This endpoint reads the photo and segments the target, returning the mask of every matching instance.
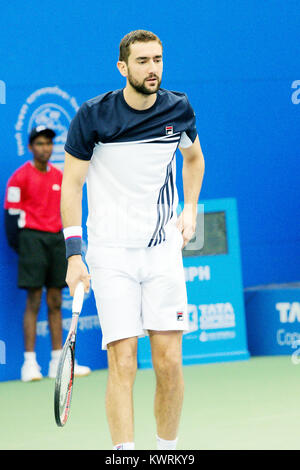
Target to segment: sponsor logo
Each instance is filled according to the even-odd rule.
[[[177,312],[177,321],[183,321],[183,312]]]
[[[60,191],[60,185],[56,184],[53,184],[52,189],[55,191]]]
[[[6,85],[4,81],[0,80],[0,104],[6,104]]]
[[[231,330],[225,331],[209,332],[204,331],[200,333],[199,340],[202,342],[214,341],[221,340],[234,339],[236,336],[236,332]]]
[[[7,196],[7,201],[12,203],[16,203],[20,202],[21,196],[21,191],[19,187],[10,186],[8,189]]]
[[[200,329],[204,330],[211,329],[215,329],[232,328],[236,326],[235,319],[235,313],[232,305],[229,301],[225,303],[207,304],[199,305],[200,313],[199,323],[200,325]]]
[[[185,332],[184,335],[197,331],[199,328],[198,310],[197,306],[189,303],[187,307],[188,311],[189,331]]]
[[[232,339],[236,337],[236,332],[232,330],[236,325],[234,308],[230,302],[223,303],[198,305],[188,304],[188,312],[189,330],[183,334],[188,335],[186,339],[193,339],[198,338],[201,342],[223,340]],[[222,331],[205,331],[207,330],[224,330]],[[199,331],[200,335],[194,333]]]
[[[298,302],[291,302],[293,303],[285,302],[278,302],[280,303],[276,303],[275,307],[279,312],[279,319],[281,323],[291,323],[300,322],[300,303]]]
[[[288,346],[293,348],[293,350],[297,346],[298,341],[300,345],[300,333],[298,332],[291,332],[287,331],[284,329],[279,329],[277,330],[276,339],[279,346]]]
[[[185,278],[186,282],[193,282],[194,280],[201,281],[209,281],[211,278],[211,274],[210,267],[211,266],[208,265],[204,266],[194,266],[186,267],[184,268]]]
[[[172,135],[173,133],[173,126],[166,126],[165,129],[166,135]]]
[[[72,97],[65,91],[62,90],[57,86],[38,89],[29,96],[21,107],[15,127],[15,137],[17,145],[17,150],[18,156],[23,156],[26,150],[28,139],[28,135],[33,127],[37,127],[41,125],[45,126],[54,130],[56,134],[54,141],[53,151],[51,161],[58,168],[63,169],[64,159],[64,146],[67,136],[68,128],[73,117],[79,108],[76,99]]]

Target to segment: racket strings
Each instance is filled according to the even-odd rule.
[[[64,361],[61,374],[61,382],[59,400],[60,410],[60,414],[63,421],[66,415],[69,406],[73,375],[73,356],[70,347],[68,347]]]

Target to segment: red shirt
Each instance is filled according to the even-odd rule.
[[[15,171],[9,180],[7,184],[4,209],[15,209],[20,211],[20,215],[18,224],[20,228],[27,228],[56,233],[62,230],[62,223],[60,213],[61,183],[63,175],[61,171],[48,162],[48,172],[42,172],[37,169],[32,162],[28,161]]]

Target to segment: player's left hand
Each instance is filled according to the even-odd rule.
[[[196,231],[197,208],[198,207],[191,204],[186,204],[183,209],[177,220],[176,224],[178,228],[182,234],[184,242],[183,243],[182,250],[186,246],[188,242],[192,239]]]

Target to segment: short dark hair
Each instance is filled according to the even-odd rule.
[[[149,31],[145,30],[137,30],[133,31],[124,36],[120,43],[120,47],[119,60],[128,63],[128,58],[130,54],[130,45],[136,42],[144,42],[157,41],[162,47],[162,43],[157,35]]]

